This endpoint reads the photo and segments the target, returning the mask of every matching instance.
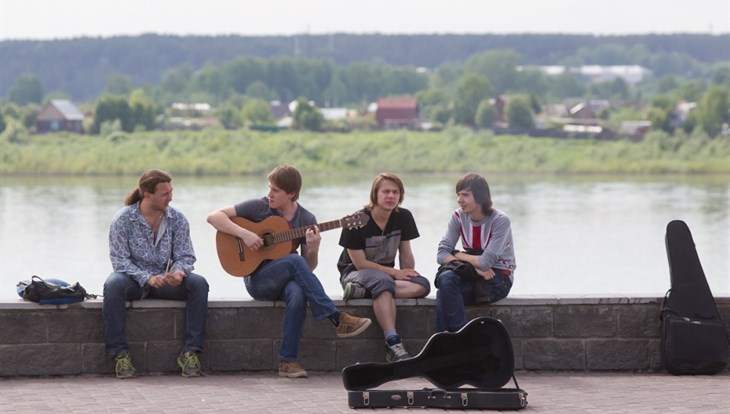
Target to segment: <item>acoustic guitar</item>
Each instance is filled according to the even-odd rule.
[[[219,261],[224,270],[232,276],[245,277],[254,272],[263,261],[275,259],[285,256],[293,251],[294,240],[305,236],[306,232],[311,226],[291,228],[286,220],[278,216],[271,216],[258,223],[239,217],[231,217],[232,222],[256,234],[263,239],[264,245],[256,250],[250,249],[242,239],[226,233],[218,231],[216,235],[216,244]],[[316,224],[320,232],[340,228],[352,229],[364,226],[369,220],[369,216],[364,211],[346,216],[340,219]]]

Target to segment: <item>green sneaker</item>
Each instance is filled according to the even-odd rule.
[[[203,375],[201,368],[200,362],[197,353],[193,351],[188,351],[180,354],[177,359],[178,366],[181,368],[183,377],[198,377]]]
[[[115,366],[115,372],[116,378],[123,379],[127,379],[136,377],[136,371],[132,363],[131,358],[127,352],[123,352],[114,356]]]
[[[395,336],[386,340],[386,362],[393,362],[403,360],[411,357],[404,347],[401,340],[399,336]]]

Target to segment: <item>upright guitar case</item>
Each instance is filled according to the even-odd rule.
[[[663,301],[660,316],[662,331],[660,350],[663,364],[667,371],[675,375],[714,374],[725,369],[730,357],[730,343],[724,324],[721,319],[701,265],[690,230],[683,221],[676,220],[668,223],[666,233],[666,246],[669,264],[671,286]]]
[[[519,388],[514,373],[514,357],[511,340],[504,326],[499,320],[487,317],[480,317],[472,320],[456,333],[441,332],[431,336],[419,354],[409,359],[388,363],[360,363],[345,367],[342,374],[344,386],[348,391],[348,403],[351,408],[417,407],[431,407],[461,409],[523,409],[527,404],[527,392]],[[423,377],[437,387],[417,390],[399,390],[373,389],[388,382],[413,377]],[[511,379],[516,388],[503,388]]]

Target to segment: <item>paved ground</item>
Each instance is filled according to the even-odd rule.
[[[435,409],[368,409],[354,410],[348,407],[347,393],[338,373],[311,373],[308,379],[279,378],[275,373],[242,373],[227,375],[209,375],[203,378],[186,379],[176,375],[144,376],[130,380],[100,377],[20,378],[0,379],[0,414],[53,412],[76,413],[276,413],[297,414],[301,413],[412,412],[428,411],[442,413],[463,411]],[[518,386],[528,392],[528,406],[520,412],[551,413],[723,413],[730,413],[730,374],[711,376],[673,376],[661,373],[648,374],[628,373],[565,373],[517,372]],[[434,386],[424,380],[408,379],[385,384],[378,389],[417,389]]]

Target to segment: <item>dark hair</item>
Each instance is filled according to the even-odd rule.
[[[400,193],[400,197],[397,205],[400,206],[404,199],[404,186],[402,181],[396,174],[392,173],[380,173],[374,180],[371,187],[370,196],[370,202],[366,207],[371,211],[377,204],[377,195],[379,188],[381,184],[384,180],[389,180],[393,182],[398,186]]]
[[[162,183],[168,183],[172,181],[172,177],[167,173],[163,171],[155,169],[151,169],[144,172],[140,177],[138,187],[132,190],[127,196],[124,203],[128,206],[133,204],[142,199],[145,192],[155,194],[157,184]]]
[[[485,178],[480,175],[473,173],[469,173],[459,179],[456,184],[456,191],[457,195],[461,191],[466,190],[471,191],[476,202],[481,205],[482,213],[486,216],[492,215],[492,201],[489,186]]]
[[[268,175],[268,180],[279,188],[283,190],[288,194],[295,193],[295,194],[291,201],[295,201],[298,199],[302,184],[302,179],[300,173],[295,167],[287,165],[282,165],[273,169]]]

